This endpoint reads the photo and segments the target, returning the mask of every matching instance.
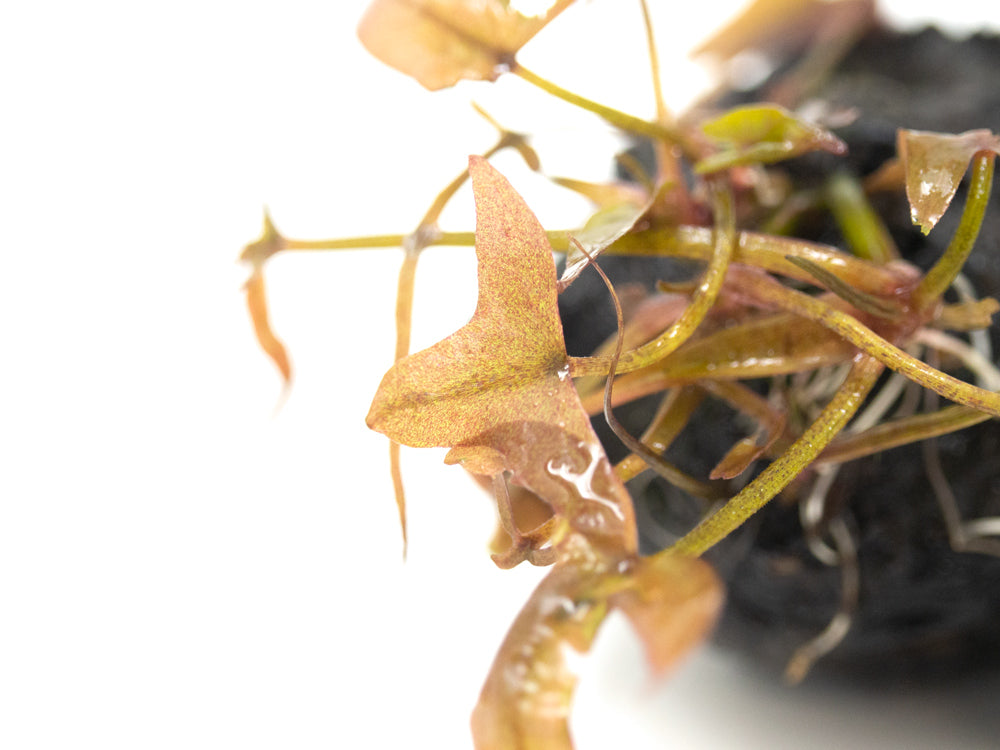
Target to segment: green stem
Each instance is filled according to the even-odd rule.
[[[952,377],[909,355],[868,328],[855,318],[821,300],[783,286],[764,274],[749,272],[737,272],[738,278],[734,280],[742,291],[755,296],[763,304],[776,306],[816,322],[832,331],[853,345],[873,356],[887,366],[923,386],[950,400],[1000,417],[1000,394],[980,388]]]
[[[394,234],[362,236],[332,239],[298,240],[291,239],[287,240],[285,249],[295,251],[322,251],[371,248],[399,248],[410,234]],[[432,244],[474,245],[474,232],[459,232],[447,237],[442,233],[438,235]]]
[[[601,104],[569,91],[539,76],[515,61],[510,68],[510,72],[553,96],[599,116],[611,125],[623,130],[655,139],[681,145],[686,152],[693,150],[682,132],[672,127],[663,124],[642,119]]]
[[[715,303],[721,289],[735,249],[735,219],[732,190],[723,180],[712,180],[708,183],[712,192],[715,223],[712,255],[701,281],[685,310],[669,328],[650,342],[622,354],[614,373],[623,374],[645,368],[665,358],[691,337]],[[607,375],[611,371],[613,357],[569,357],[571,376]]]
[[[826,187],[827,203],[850,248],[860,257],[879,264],[884,264],[900,257],[895,244],[885,225],[870,203],[857,179],[845,171],[837,171],[829,181]]]
[[[826,245],[754,232],[742,231],[737,234],[736,248],[733,262],[758,267],[768,271],[802,281],[815,282],[813,275],[788,260],[789,256],[802,258],[822,266],[845,282],[866,292],[892,297],[913,281],[897,268],[880,266]],[[707,227],[681,225],[676,227],[652,229],[628,233],[604,250],[605,255],[668,256],[707,261],[711,256],[713,245],[713,230]]]
[[[817,465],[837,464],[877,453],[897,447],[962,430],[993,418],[988,414],[962,405],[951,405],[934,412],[916,415],[882,423],[862,432],[843,437],[833,442],[817,459]]]
[[[856,359],[845,381],[817,419],[789,449],[719,510],[704,520],[670,548],[673,553],[691,556],[701,555],[741,525],[783,489],[807,466],[846,424],[859,407],[882,371],[882,365],[872,357],[860,353]]]
[[[285,239],[283,250],[296,251],[329,251],[372,248],[399,248],[410,235],[406,234],[387,234],[316,240],[303,240]],[[426,246],[452,246],[471,247],[475,245],[475,234],[472,230],[462,232],[438,232]],[[569,246],[568,237],[574,230],[547,231],[547,237],[555,252],[566,252]]]
[[[657,118],[659,122],[668,122],[669,112],[664,99],[661,79],[659,58],[655,35],[653,31],[651,18],[646,0],[640,0],[640,4],[645,28],[647,48],[650,60],[650,68],[654,95],[656,104]]]
[[[962,216],[958,228],[943,255],[924,277],[916,289],[913,298],[918,308],[923,308],[937,301],[951,285],[966,261],[978,236],[990,196],[994,171],[994,153],[990,151],[981,151],[974,156],[971,180]]]
[[[469,172],[466,168],[440,192],[422,219],[414,235],[420,235],[422,230],[435,226],[444,208],[457,191],[469,180]],[[497,143],[481,155],[487,160],[506,147],[516,147],[520,137],[516,134],[505,131],[500,127],[501,134]],[[487,116],[483,111],[479,110],[482,115]],[[488,118],[494,126],[498,125]]]
[[[875,316],[892,320],[901,318],[904,312],[901,306],[893,301],[887,301],[880,297],[862,291],[845,282],[829,270],[807,259],[788,255],[787,260],[802,268],[812,275],[824,287],[859,310]]]

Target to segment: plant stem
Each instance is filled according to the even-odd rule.
[[[816,460],[817,465],[837,464],[877,453],[897,447],[962,430],[990,419],[991,415],[966,406],[952,405],[936,411],[881,423],[867,430],[840,438],[828,446]]]
[[[569,91],[545,79],[515,61],[510,68],[510,72],[553,96],[599,116],[610,124],[622,130],[649,137],[656,140],[678,144],[687,152],[694,152],[694,149],[681,131],[662,123],[647,121],[601,104]]]
[[[640,0],[640,4],[645,28],[648,53],[650,58],[650,68],[658,121],[662,123],[668,121],[669,114],[663,94],[658,51],[648,6],[646,0]]]
[[[703,401],[704,395],[698,388],[682,387],[670,390],[662,400],[655,415],[640,438],[641,443],[657,454],[662,454],[670,446],[686,425],[697,406]],[[616,465],[615,469],[621,481],[628,481],[650,467],[641,456],[632,452]]]
[[[858,354],[845,381],[817,419],[785,453],[773,462],[757,477],[718,511],[705,519],[669,549],[676,554],[699,556],[724,538],[747,520],[783,489],[807,466],[846,424],[861,404],[884,367],[870,355]]]
[[[912,281],[897,269],[878,265],[840,251],[830,246],[755,232],[743,231],[737,233],[733,262],[758,267],[768,271],[799,280],[815,283],[815,277],[788,260],[789,256],[803,258],[821,266],[855,288],[871,293],[892,297]],[[708,261],[712,251],[713,232],[711,228],[687,225],[653,229],[629,233],[617,240],[604,251],[605,255],[669,256]]]
[[[385,235],[372,235],[330,239],[306,240],[286,239],[282,250],[295,251],[332,251],[373,248],[400,248],[410,234],[387,234]],[[471,247],[475,246],[475,231],[461,231],[459,232],[437,232],[426,246],[450,246]],[[568,236],[575,230],[558,230],[546,232],[547,236],[555,252],[566,252],[569,246]]]
[[[966,261],[978,236],[990,196],[994,171],[994,152],[982,151],[974,155],[971,179],[960,223],[945,252],[923,278],[914,292],[913,299],[918,308],[924,308],[936,302],[951,285]]]
[[[963,404],[995,416],[1000,416],[1000,394],[980,388],[952,377],[911,356],[872,331],[855,318],[821,300],[785,287],[762,273],[738,272],[735,281],[742,291],[756,296],[764,306],[776,305],[780,308],[814,321],[834,332],[853,345],[873,356],[885,365],[927,388],[952,401]]]
[[[876,295],[864,292],[843,281],[837,276],[822,266],[804,258],[789,255],[786,259],[805,270],[814,277],[824,287],[859,310],[875,316],[892,320],[899,320],[904,314],[903,308],[893,300],[887,301]]]
[[[857,179],[845,171],[841,170],[833,175],[826,186],[827,203],[849,246],[857,255],[867,260],[880,264],[884,264],[900,257],[895,244],[885,225],[873,208]]]
[[[717,299],[735,249],[735,220],[732,190],[722,179],[713,179],[708,182],[712,192],[715,224],[712,255],[701,281],[685,310],[669,328],[650,342],[622,354],[614,372],[622,374],[645,368],[663,359],[674,351],[689,338],[703,321]],[[569,357],[570,373],[575,377],[587,375],[607,375],[611,371],[612,357]]]

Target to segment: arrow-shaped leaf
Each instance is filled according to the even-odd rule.
[[[480,292],[475,314],[467,325],[436,345],[398,361],[382,379],[367,418],[368,425],[399,443],[418,447],[441,446],[453,448],[446,459],[483,475],[511,471],[513,483],[532,489],[575,529],[592,540],[602,538],[617,551],[635,550],[635,533],[631,500],[606,459],[568,373],[568,361],[557,306],[556,270],[548,240],[538,220],[506,180],[481,157],[470,157],[470,170],[477,211],[476,243]]]

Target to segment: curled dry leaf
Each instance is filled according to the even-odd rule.
[[[276,337],[271,329],[267,307],[265,286],[263,272],[258,269],[252,275],[245,285],[247,303],[256,336],[260,346],[276,366],[281,374],[286,387],[290,382],[291,378],[291,367],[287,352],[282,342]]]
[[[477,211],[476,245],[480,293],[475,313],[468,324],[436,345],[398,361],[382,379],[367,418],[368,425],[399,443],[415,447],[440,446],[452,448],[446,460],[482,475],[510,471],[514,483],[538,493],[577,531],[616,550],[636,550],[634,517],[630,498],[606,458],[568,374],[568,361],[557,307],[556,270],[548,238],[535,216],[506,180],[481,157],[470,157],[470,170]]]
[[[244,288],[248,308],[259,345],[276,366],[281,374],[286,388],[291,382],[291,367],[287,352],[282,342],[274,335],[269,319],[263,269],[267,260],[275,254],[287,248],[287,242],[274,225],[269,214],[265,209],[261,237],[245,246],[240,257],[241,261],[251,266],[251,275]]]
[[[720,610],[723,597],[721,585],[709,566],[697,559],[663,553],[647,558],[617,559],[594,555],[582,538],[574,536],[564,550],[565,555],[534,592],[510,630],[495,659],[473,715],[472,724],[476,750],[569,750],[572,746],[568,724],[573,690],[577,679],[568,658],[572,652],[587,653],[604,618],[615,608],[627,616],[641,641],[654,674],[661,675],[708,635]]]
[[[924,234],[929,233],[944,213],[952,200],[973,156],[979,151],[990,151],[1000,154],[1000,137],[985,129],[980,129],[958,134],[949,134],[907,130],[900,130],[897,134],[897,150],[903,163],[906,191],[911,208],[911,217],[914,223],[919,225]]]
[[[527,16],[515,10],[504,0],[376,0],[369,7],[359,25],[358,36],[369,52],[386,64],[412,77],[428,89],[436,90],[452,86],[460,80],[494,80],[506,70],[518,50],[549,22],[571,4],[572,0],[556,0],[543,15]]]
[[[846,154],[846,144],[828,130],[799,118],[783,108],[775,105],[751,105],[733,109],[702,125],[703,132],[719,144],[721,150],[699,161],[694,167],[697,173],[709,173],[736,166],[773,163],[815,150],[822,150],[837,154]]]
[[[765,50],[772,55],[779,50],[796,51],[817,40],[842,35],[849,30],[863,28],[875,21],[875,0],[840,0],[833,2],[826,0],[756,0],[746,6],[743,11],[694,50],[693,54],[728,59],[752,49]]]

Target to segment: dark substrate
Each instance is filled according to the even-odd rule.
[[[843,508],[859,550],[860,603],[847,637],[819,663],[813,672],[894,679],[959,674],[1000,664],[1000,558],[953,551],[925,470],[921,445],[898,448],[844,465],[827,499],[830,507]],[[950,132],[984,128],[1000,131],[1000,88],[994,84],[1000,67],[1000,39],[982,34],[959,42],[930,29],[909,36],[878,29],[862,39],[823,87],[821,96],[835,106],[854,106],[861,116],[851,125],[835,132],[850,145],[847,159],[815,154],[792,161],[786,167],[798,183],[819,182],[835,168],[847,167],[860,177],[870,173],[894,152],[897,127]],[[719,643],[743,652],[767,671],[780,672],[795,649],[823,631],[836,611],[840,595],[840,571],[817,562],[804,542],[797,507],[775,500],[735,534],[707,554],[727,583],[727,606],[716,636]],[[937,440],[942,463],[964,519],[1000,515],[1000,422],[993,421]],[[704,510],[699,502],[648,473],[632,482],[644,553],[654,552],[691,528]],[[585,354],[614,330],[611,304],[597,276],[589,271],[559,298],[570,354]],[[667,458],[700,477],[746,429],[726,407],[708,401]],[[880,200],[878,207],[905,259],[925,269],[937,258],[954,231],[964,200],[964,187],[936,229],[926,238],[911,224],[904,196]],[[1000,192],[995,185],[989,213],[966,272],[980,296],[1000,297]],[[678,263],[607,256],[601,262],[617,284],[635,280],[650,288],[656,279],[685,273]],[[641,431],[657,401],[651,398],[618,411],[634,434]],[[843,246],[833,222],[823,218],[799,233],[804,237]],[[626,452],[599,417],[594,421],[613,461]],[[731,102],[759,100],[761,91],[731,97]],[[1000,352],[1000,335],[993,331],[994,352]]]

